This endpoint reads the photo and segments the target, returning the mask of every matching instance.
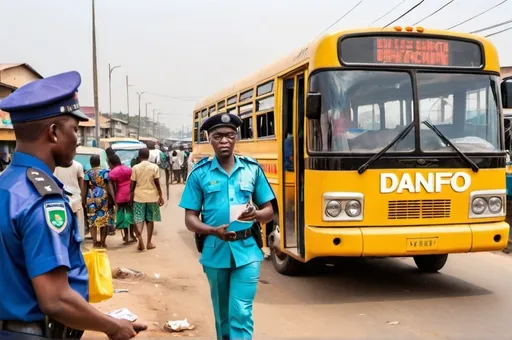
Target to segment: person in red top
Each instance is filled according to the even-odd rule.
[[[114,154],[109,157],[110,175],[109,188],[113,197],[115,197],[116,218],[115,221],[116,228],[121,230],[123,235],[123,239],[125,243],[136,242],[137,240],[135,233],[135,229],[132,209],[130,205],[130,189],[132,169],[124,165],[123,165],[118,155]]]

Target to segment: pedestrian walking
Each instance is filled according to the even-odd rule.
[[[178,153],[175,149],[172,153],[171,164],[172,168],[173,176],[175,179],[177,184],[179,184],[181,180],[181,175],[182,171],[180,162],[178,157]]]
[[[84,183],[84,170],[82,165],[73,159],[72,165],[68,167],[56,167],[54,173],[55,177],[61,181],[64,185],[64,188],[71,193],[70,202],[72,211],[76,214],[79,225],[80,238],[85,239],[85,218],[83,204],[82,205],[83,190],[85,190]]]
[[[115,228],[122,230],[123,240],[125,244],[137,241],[132,208],[130,202],[130,190],[132,169],[125,165],[123,165],[118,155],[115,154],[109,157],[109,163],[110,169],[108,185],[113,197],[115,201]]]
[[[153,142],[148,142],[147,145],[150,152],[149,158],[148,161],[157,165],[160,165],[161,161],[160,156],[160,152],[158,144],[157,144]]]
[[[160,151],[160,158],[161,160],[160,167],[164,172],[165,176],[166,190],[166,195],[168,201],[170,198],[169,184],[170,178],[170,162],[167,151],[163,148],[161,148]]]
[[[77,219],[71,208],[64,185],[52,174],[57,166],[70,167],[76,152],[78,123],[89,119],[79,111],[77,92],[81,79],[77,72],[68,72],[32,82],[20,88],[0,102],[0,109],[9,113],[13,124],[17,145],[11,164],[0,176],[0,240],[0,293],[0,330],[12,333],[12,339],[23,338],[23,333],[51,339],[80,339],[84,330],[103,332],[111,339],[131,339],[139,331],[146,329],[146,325],[134,324],[125,320],[118,320],[104,314],[88,304],[88,273],[80,249],[81,238],[79,233]]]
[[[160,182],[160,170],[157,164],[149,162],[150,151],[146,148],[139,150],[139,158],[141,162],[132,168],[131,185],[131,199],[136,227],[137,236],[139,243],[138,250],[143,251],[146,247],[149,250],[156,248],[152,240],[154,228],[154,222],[161,221],[160,208],[164,203]],[[145,224],[147,227],[147,243],[145,247],[142,235]]]
[[[182,169],[183,169],[183,183],[186,184],[187,176],[188,178],[189,168],[189,162],[190,152],[188,148],[187,147],[184,151],[184,157]]]
[[[210,286],[216,325],[217,339],[252,339],[253,327],[252,309],[260,273],[260,264],[263,259],[261,248],[261,231],[255,222],[266,223],[272,220],[274,214],[271,202],[275,197],[261,167],[253,158],[233,155],[238,129],[242,122],[238,116],[231,114],[220,114],[208,118],[201,127],[201,131],[206,130],[216,157],[204,158],[197,163],[189,175],[179,206],[186,209],[185,222],[188,229],[196,233],[198,248],[202,253],[200,261],[203,267]]]
[[[186,178],[186,173],[185,175],[186,169],[185,154],[184,147],[181,143],[177,151],[177,158],[179,166],[180,172],[180,177],[184,182]]]
[[[108,188],[109,170],[101,168],[99,155],[92,155],[90,158],[91,169],[85,174],[85,186],[87,189],[85,206],[87,211],[88,223],[93,241],[94,247],[102,248],[106,248],[106,240],[109,230],[109,226],[111,222],[111,209],[109,205],[109,192]],[[100,241],[98,241],[98,232],[100,236]]]

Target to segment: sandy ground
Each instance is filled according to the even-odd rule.
[[[254,308],[255,326],[255,339],[337,338],[342,339],[460,339],[491,340],[512,339],[510,324],[512,312],[512,257],[501,253],[478,253],[451,255],[445,268],[439,274],[422,274],[417,271],[411,259],[349,259],[302,277],[287,277],[277,274],[269,260],[263,262],[259,288]],[[157,225],[156,249],[139,253],[134,245],[122,246],[120,234],[107,239],[112,267],[127,267],[147,273],[143,280],[115,280],[114,285],[117,289],[128,289],[129,293],[117,293],[112,299],[95,305],[103,312],[126,307],[149,325],[149,330],[139,335],[139,339],[157,339],[165,337],[214,338],[214,326],[208,284],[198,260],[192,234],[187,231],[183,222],[183,212],[177,205],[183,189],[183,185],[172,185],[171,199],[162,210],[163,222]],[[196,326],[195,330],[181,333],[166,333],[161,328],[166,321],[184,319]],[[87,333],[84,339],[98,339],[106,337],[96,333]]]

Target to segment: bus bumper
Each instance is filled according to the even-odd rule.
[[[435,254],[460,253],[503,250],[507,246],[509,233],[509,224],[505,222],[494,222],[490,223],[449,225],[425,226],[376,227],[358,228],[339,228],[307,226],[305,231],[306,247],[306,261],[319,257],[344,256],[409,256]]]

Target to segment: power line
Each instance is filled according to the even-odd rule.
[[[319,36],[326,32],[327,31],[343,19],[349,14],[363,2],[365,0],[361,0],[348,11],[344,14],[328,27],[320,33],[317,35]]]
[[[431,17],[439,12],[449,5],[455,1],[456,0],[451,0],[444,5],[433,12],[420,20],[412,25],[413,26],[414,26]]]
[[[446,29],[446,30],[450,30],[461,25],[466,23],[474,19],[479,17],[484,14],[501,5],[508,1],[509,0],[503,0],[503,1],[497,4],[478,14],[457,24]]]
[[[481,29],[475,30],[477,31],[468,32],[471,34],[479,33],[485,31],[502,26],[507,24],[512,23],[512,19],[494,25],[485,27]]]
[[[188,101],[196,101],[200,99],[201,99],[201,97],[181,96],[183,97],[175,96],[170,96],[168,95],[151,92],[147,92],[145,93],[153,95],[155,96],[168,98],[177,100]]]
[[[486,38],[497,35],[503,33],[512,29],[512,27],[510,27],[505,29],[489,34],[485,36]]]
[[[408,14],[409,13],[422,4],[425,0],[421,0],[421,1],[407,11],[403,14],[394,20],[389,23],[385,26],[382,28],[385,28],[391,25]]]
[[[403,3],[407,0],[402,0],[399,4],[395,6],[390,10],[383,15],[378,18],[372,22],[369,26],[373,25],[374,24],[381,19],[386,16],[397,8]]]

